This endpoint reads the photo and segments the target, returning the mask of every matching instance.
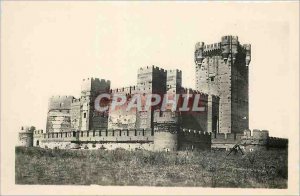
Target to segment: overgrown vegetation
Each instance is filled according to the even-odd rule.
[[[276,188],[287,188],[287,166],[287,150],[278,150],[258,151],[247,154],[243,156],[240,154],[232,154],[228,156],[225,151],[173,152],[129,151],[118,149],[113,151],[97,150],[53,150],[49,149],[17,147],[16,151],[15,178],[16,184],[57,184],[61,185],[72,184],[88,185],[92,184],[107,185],[146,186],[188,186],[211,187]]]

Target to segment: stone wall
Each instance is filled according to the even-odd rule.
[[[53,111],[49,111],[47,117],[47,131],[49,132],[53,132],[70,131],[71,129],[71,119],[70,110],[59,110]]]
[[[86,78],[88,79],[83,79],[81,87],[81,93],[80,104],[81,108],[80,113],[80,130],[84,130],[97,129],[107,128],[108,124],[108,115],[106,114],[101,113],[95,110],[95,100],[98,95],[102,93],[109,93],[110,91],[110,81],[96,78]]]
[[[73,98],[73,96],[53,96],[49,99],[48,108],[46,131],[51,132],[70,131],[71,129],[71,106]]]
[[[214,133],[213,135],[212,133],[212,137],[211,141],[212,145],[211,147],[214,149],[222,149],[229,150],[234,146],[239,143],[240,144],[241,144],[242,138],[245,135],[241,133]]]
[[[230,150],[232,148],[237,144],[246,152],[250,152],[255,150],[259,150],[273,148],[288,148],[288,140],[283,138],[269,137],[269,132],[266,130],[253,130],[252,135],[250,130],[245,130],[244,133],[211,133],[193,129],[187,129],[178,127],[176,123],[176,117],[172,116],[172,112],[166,112],[166,114],[158,117],[155,124],[153,133],[152,129],[107,129],[83,131],[49,132],[43,132],[43,130],[34,130],[33,132],[21,130],[21,133],[32,133],[30,134],[19,134],[23,136],[19,138],[19,145],[28,147],[33,146],[44,148],[77,149],[110,149],[123,148],[129,150],[133,150],[142,149],[154,151],[166,151],[189,150],[218,149]]]
[[[177,138],[178,130],[178,112],[168,110],[164,112],[159,110],[155,110],[154,114],[154,118],[153,122],[154,126],[154,150],[157,151],[176,151],[178,148],[178,136]]]
[[[72,101],[71,106],[71,129],[74,130],[79,130],[80,128],[80,120],[81,116],[80,109],[81,105],[80,104],[80,99],[75,99],[75,97]]]
[[[154,134],[154,151],[177,151],[178,149],[178,137],[177,133],[165,132],[161,132],[155,131]]]
[[[35,131],[29,128],[31,127],[21,127],[21,129],[19,133],[18,134],[19,138],[18,139],[17,147],[18,146],[30,147],[33,146],[33,131]]]
[[[181,129],[179,132],[178,137],[178,150],[197,150],[210,149],[211,147],[211,133],[207,132],[203,132],[198,130],[185,129]]]
[[[268,130],[262,130],[262,131],[255,129],[254,129],[251,134],[251,130],[244,130],[244,133],[217,133],[212,135],[212,148],[215,149],[224,149],[228,150],[230,149],[237,144],[246,151],[250,151],[260,149],[264,149],[268,148],[270,139]],[[274,144],[273,147],[277,147]],[[277,146],[278,148],[280,145]]]
[[[191,89],[182,89],[181,92],[183,94],[187,94],[187,96],[191,96],[189,107],[192,108],[194,103],[195,97],[197,95],[201,96],[200,97],[198,104],[198,106],[203,107],[205,111],[192,111],[192,110],[180,112],[179,121],[180,126],[183,128],[200,130],[200,131],[204,132],[208,131],[209,125],[209,121],[211,113],[209,113],[208,108],[208,95],[204,93]]]
[[[251,45],[245,45],[241,46],[236,36],[223,36],[220,43],[206,45],[202,42],[197,43],[195,49],[196,79],[196,89],[212,96],[216,96],[220,98],[219,103],[219,112],[218,129],[215,131],[222,133],[230,133],[234,132],[239,133],[248,128],[249,115],[248,102],[248,68],[251,58]],[[208,111],[212,111],[211,106],[209,100]],[[209,129],[213,130],[214,125],[211,125]],[[215,118],[215,116],[209,115],[210,117]],[[210,101],[213,98],[209,98]]]
[[[143,95],[151,94],[155,94],[164,95],[166,92],[166,80],[167,72],[163,69],[153,66],[146,66],[148,67],[143,67],[138,70],[137,83],[137,92]],[[139,111],[137,112],[136,121],[136,128],[141,128],[145,129],[149,128],[153,128],[153,112],[155,108],[153,108],[149,111],[150,110]]]
[[[167,70],[166,88],[167,93],[169,93],[178,94],[182,86],[182,71],[180,70]]]
[[[97,149],[103,146],[107,149],[123,148],[128,149],[136,149],[134,148],[143,149],[147,149],[149,150],[153,148],[153,137],[151,129],[146,129],[114,130],[107,129],[103,130],[78,131],[60,132],[44,133],[40,131],[33,133],[34,146],[44,148],[48,148],[73,149],[80,148]]]
[[[127,100],[125,104],[121,106],[117,106],[117,107],[113,109],[110,106],[109,110],[108,125],[108,129],[135,129],[136,127],[137,109],[133,108],[129,110],[127,110],[128,104],[132,99],[132,95],[133,97],[136,92],[135,91],[135,87],[126,87],[128,88],[113,89],[111,93],[112,96],[125,96]]]
[[[269,137],[267,141],[267,147],[270,148],[288,148],[288,139],[284,138],[270,137]]]

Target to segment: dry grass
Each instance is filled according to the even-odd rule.
[[[96,184],[100,185],[149,186],[188,186],[211,187],[275,188],[287,188],[287,150],[273,150],[256,152],[242,156],[242,154],[226,156],[226,152],[213,152],[209,151],[189,152],[176,152],[172,153],[162,152],[136,151],[131,152],[120,149],[112,151],[96,150],[53,150],[48,149],[16,147],[16,157],[15,180],[16,184],[76,184],[85,185]]]

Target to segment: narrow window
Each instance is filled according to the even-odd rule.
[[[160,118],[161,117],[163,116],[163,112],[161,110],[159,113]]]
[[[84,113],[84,118],[86,118],[86,113]]]

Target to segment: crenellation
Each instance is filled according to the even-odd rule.
[[[256,146],[261,147],[285,147],[289,144],[286,139],[269,137],[269,130],[253,130],[252,135],[249,129],[249,71],[248,67],[251,60],[251,44],[245,44],[241,45],[237,36],[222,36],[220,42],[209,44],[202,42],[196,43],[194,55],[196,78],[195,88],[188,88],[182,87],[182,71],[178,69],[167,70],[153,65],[139,68],[137,72],[137,81],[135,85],[111,89],[109,80],[90,77],[82,80],[80,97],[76,98],[68,95],[52,96],[49,100],[46,131],[40,130],[33,130],[23,127],[19,134],[20,145],[27,146],[38,146],[43,148],[92,149],[110,149],[123,148],[131,150],[138,149],[143,149],[160,151],[193,150],[216,148],[230,149],[237,144],[241,144],[246,149]],[[166,95],[170,98],[178,97],[178,105],[174,110],[168,105],[165,109],[161,109],[162,103],[152,107],[148,110],[144,107],[146,103],[142,100],[142,110],[134,109],[127,112],[126,108],[133,95],[141,95],[143,100],[150,94]],[[124,107],[118,107],[114,110],[109,103],[108,111],[98,112],[95,106],[96,97],[102,93],[108,93],[110,97],[117,95],[126,95],[127,101]],[[199,107],[199,111],[192,110],[186,111],[181,108],[185,94],[191,98],[187,101],[188,106],[192,106],[193,101],[198,100],[194,106]]]

